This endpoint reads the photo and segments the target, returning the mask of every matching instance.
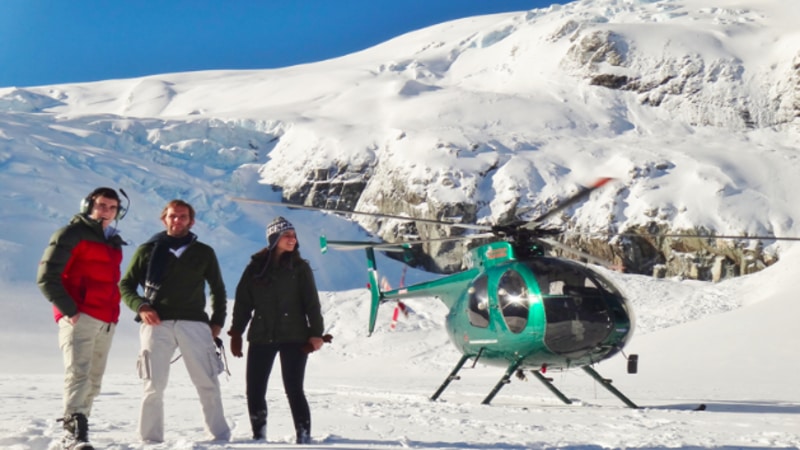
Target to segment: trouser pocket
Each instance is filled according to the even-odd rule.
[[[210,357],[211,361],[211,365],[214,375],[219,375],[225,371],[225,365],[221,353],[221,349],[216,351],[216,349],[211,352]]]
[[[137,369],[138,375],[141,380],[150,380],[151,378],[150,354],[149,350],[142,350],[137,360]]]

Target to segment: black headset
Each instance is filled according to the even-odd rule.
[[[128,211],[130,203],[130,200],[124,190],[120,188],[119,191],[125,198],[127,200],[128,206],[122,206],[122,202],[120,197],[114,189],[106,187],[99,187],[92,191],[91,193],[81,200],[80,207],[80,214],[85,215],[90,215],[94,205],[94,201],[97,197],[101,196],[117,200],[118,202],[118,207],[115,218],[116,220],[120,220],[124,218]]]

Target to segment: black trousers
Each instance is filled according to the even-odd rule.
[[[250,343],[248,348],[246,374],[246,393],[249,413],[254,430],[261,427],[266,420],[267,414],[266,392],[269,378],[276,355],[280,354],[281,370],[284,389],[289,403],[296,431],[304,430],[310,433],[310,409],[304,391],[304,378],[308,354],[302,351],[303,343],[286,343],[264,344]]]

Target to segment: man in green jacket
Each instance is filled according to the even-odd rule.
[[[164,412],[163,399],[174,351],[178,349],[199,395],[205,420],[205,429],[213,440],[224,441],[230,440],[230,429],[224,417],[218,376],[224,368],[216,356],[215,339],[224,325],[226,314],[226,292],[216,255],[211,247],[198,241],[196,235],[189,231],[195,221],[195,212],[191,205],[181,200],[171,200],[163,210],[160,217],[166,228],[137,249],[120,284],[122,298],[125,304],[138,314],[137,319],[142,322],[140,333],[141,350],[138,362],[139,375],[144,381],[144,392],[141,407],[139,426],[140,439],[146,442],[163,442],[164,430]],[[212,312],[210,319],[206,311],[205,283],[210,287]],[[141,296],[137,290],[140,285],[144,289]]]

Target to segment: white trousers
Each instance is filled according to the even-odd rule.
[[[144,390],[140,413],[139,428],[140,437],[143,441],[156,442],[164,442],[164,393],[167,386],[171,361],[176,349],[180,350],[181,357],[199,396],[205,421],[205,428],[211,439],[228,441],[231,434],[228,424],[225,420],[218,377],[221,372],[221,364],[215,352],[215,346],[209,325],[203,322],[178,320],[179,321],[163,321],[158,326],[142,325],[140,329],[141,350],[138,363],[139,376],[144,380]]]
[[[63,404],[65,417],[77,413],[81,413],[89,417],[95,399],[101,390],[101,383],[106,367],[107,360],[115,330],[115,324],[101,321],[86,314],[80,314],[78,320],[74,325],[70,323],[69,318],[63,317],[58,321],[59,331],[58,337],[65,370]]]

